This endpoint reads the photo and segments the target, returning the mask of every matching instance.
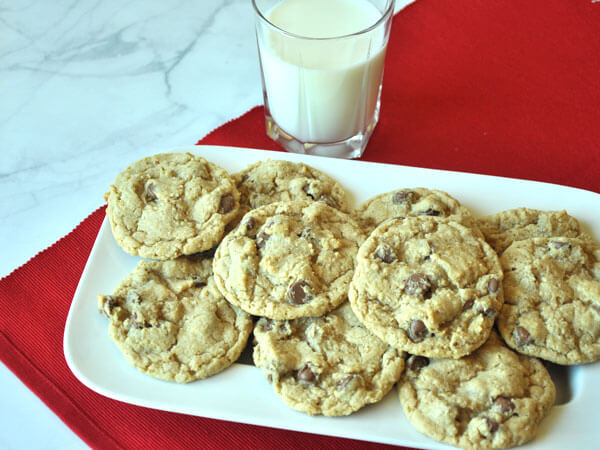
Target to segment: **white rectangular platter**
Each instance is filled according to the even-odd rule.
[[[127,255],[114,241],[106,219],[101,228],[73,299],[64,334],[64,350],[67,363],[74,374],[87,387],[107,397],[150,408],[251,424],[400,445],[432,449],[449,448],[422,435],[412,427],[402,412],[395,388],[379,403],[342,418],[312,417],[289,408],[276,396],[258,368],[248,364],[235,364],[223,372],[210,378],[183,385],[154,379],[129,366],[107,335],[107,319],[98,313],[96,295],[100,293],[111,293],[119,281],[135,267],[140,258]],[[355,207],[375,194],[405,187],[422,187],[445,190],[479,216],[521,206],[547,210],[566,210],[581,221],[585,229],[597,239],[600,235],[600,195],[592,192],[551,184],[473,174],[309,156],[278,152],[211,146],[194,146],[168,150],[198,154],[233,173],[256,161],[270,158],[304,162],[332,176],[346,188]],[[560,368],[553,375],[557,381],[558,403],[542,424],[537,437],[527,448],[561,449],[570,446],[591,448],[597,445],[598,432],[597,403],[600,398],[600,362],[583,366]]]

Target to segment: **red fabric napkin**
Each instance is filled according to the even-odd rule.
[[[381,120],[362,159],[367,160],[516,177],[559,183],[600,192],[600,58],[600,2],[549,0],[543,2],[465,1],[420,0],[399,13],[394,19],[386,63]],[[132,406],[102,397],[80,384],[67,368],[62,351],[62,335],[70,303],[105,212],[101,207],[72,232],[0,282],[0,354],[4,363],[88,444],[94,447],[201,448],[317,447],[382,448],[380,445],[181,415]],[[198,143],[277,149],[264,133],[263,108],[258,107],[213,132]]]

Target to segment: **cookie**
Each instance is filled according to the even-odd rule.
[[[514,241],[539,237],[548,237],[559,236],[590,239],[582,231],[577,219],[569,215],[564,211],[544,211],[528,208],[517,208],[504,211],[478,219],[478,224],[487,241],[498,254],[502,254]]]
[[[401,375],[404,368],[404,354],[384,343],[367,330],[356,318],[347,302],[337,309],[321,317],[296,319],[288,321],[275,321],[263,318],[258,321],[254,331],[255,341],[253,356],[255,365],[261,369],[274,390],[288,406],[312,415],[341,416],[351,414],[366,405],[377,402],[390,390]]]
[[[403,410],[411,424],[422,433],[437,440],[459,447],[472,449],[513,447],[534,439],[539,424],[548,413],[555,400],[555,387],[544,365],[537,359],[517,354],[505,346],[493,331],[488,341],[474,353],[458,360],[446,359],[430,359],[420,356],[408,357],[405,374],[399,384],[399,397]]]
[[[453,220],[477,231],[477,224],[475,219],[467,208],[461,205],[459,201],[455,199],[447,193],[439,190],[432,190],[420,187],[396,190],[378,195],[364,202],[358,209],[356,213],[363,227],[369,232],[385,221],[396,217],[421,216],[452,217]]]
[[[244,348],[253,325],[249,315],[228,303],[216,288],[212,275],[212,259],[198,256],[193,258],[183,257],[173,261],[141,261],[132,273],[119,284],[112,295],[98,295],[98,304],[100,311],[109,318],[109,335],[126,358],[127,362],[148,375],[161,379],[183,383],[207,377],[222,371],[237,360]]]
[[[346,299],[349,284],[354,271],[357,250],[364,238],[361,228],[350,216],[321,202],[297,201],[274,203],[252,210],[245,215],[238,227],[226,236],[217,249],[214,260],[214,270],[217,286],[228,300],[251,314],[281,320],[320,315],[335,308]]]
[[[503,302],[501,283],[503,274],[496,254],[490,246],[472,230],[447,218],[422,216],[388,220],[374,230],[359,250],[356,271],[349,290],[349,299],[356,316],[381,339],[399,349],[422,356],[459,358],[473,351],[485,342]]]
[[[587,363],[600,359],[600,244],[572,238],[554,237],[550,238],[536,238],[514,242],[501,256],[501,263],[505,273],[504,282],[505,303],[498,317],[498,328],[507,344],[521,353],[565,365]]]
[[[202,158],[189,153],[156,154],[136,162],[119,174],[105,197],[108,204],[107,213],[115,239],[126,252],[146,258],[166,260],[207,250],[216,245],[223,236],[226,225],[235,218],[239,207],[239,196],[233,180],[225,170]]]
[[[345,191],[338,182],[322,172],[303,163],[269,159],[254,163],[244,170],[234,175],[236,186],[240,193],[241,215],[253,209],[275,202],[305,200],[323,201],[330,206],[345,212],[349,211],[347,196]]]

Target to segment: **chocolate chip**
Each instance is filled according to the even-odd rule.
[[[511,401],[511,399],[505,396],[498,396],[494,401],[494,405],[498,408],[499,408],[502,413],[505,414],[512,412],[515,408],[515,404]]]
[[[348,375],[341,380],[336,383],[336,387],[340,390],[345,388],[348,384],[355,376],[356,375],[351,374],[349,375]]]
[[[259,249],[263,248],[270,237],[270,235],[263,231],[260,231],[256,237],[256,247]]]
[[[430,243],[429,246],[429,250],[428,254],[423,257],[423,261],[429,261],[431,260],[431,256],[435,253],[435,245],[432,243]]]
[[[477,309],[477,312],[489,318],[495,318],[497,314],[496,310],[492,308],[488,308],[486,309],[480,307],[480,308]]]
[[[115,307],[119,306],[119,303],[117,299],[111,296],[110,295],[107,304],[108,310],[111,312]]]
[[[199,277],[193,277],[192,279],[194,286],[194,287],[198,288],[206,286],[207,284],[206,280]]]
[[[558,249],[569,246],[569,243],[567,242],[555,241],[551,241],[550,243],[554,248]]]
[[[412,202],[415,195],[414,191],[408,190],[402,190],[395,192],[392,198],[393,205],[394,204],[412,203]]]
[[[422,212],[418,213],[418,215],[435,216],[441,216],[442,214],[441,212],[430,208]]]
[[[305,304],[312,300],[312,296],[308,293],[307,289],[309,285],[306,281],[300,280],[291,284],[288,289],[287,296],[289,303],[296,305],[300,305]]]
[[[426,336],[428,335],[429,331],[423,322],[423,321],[417,319],[413,319],[410,323],[408,331],[408,336],[410,340],[417,343],[423,341]]]
[[[491,433],[493,433],[497,431],[499,427],[499,424],[495,421],[491,419],[487,418],[486,419],[486,423],[488,428]]]
[[[308,197],[309,197],[314,200],[315,199],[314,195],[313,195],[308,191],[310,191],[310,187],[309,184],[305,184],[302,188],[302,189]]]
[[[102,308],[100,309],[101,313],[110,318],[112,311],[115,307],[119,306],[119,304],[118,300],[114,297],[110,295],[106,295],[108,296],[103,296],[102,303]]]
[[[154,190],[155,186],[154,183],[150,182],[145,186],[144,195],[147,202],[154,202],[159,199]]]
[[[303,381],[309,383],[313,383],[317,380],[315,375],[308,365],[309,364],[305,364],[298,372],[297,374],[297,378],[299,381]]]
[[[474,304],[474,300],[473,299],[469,299],[471,300],[466,301],[463,306],[462,311],[466,311],[472,308]]]
[[[520,347],[529,344],[533,342],[533,339],[528,331],[524,328],[520,326],[515,327],[515,328],[513,333],[516,345]]]
[[[273,378],[272,374],[270,374],[267,376],[267,380],[269,384],[272,384],[273,380]]]
[[[405,282],[405,292],[410,295],[415,296],[419,296],[427,299],[431,297],[431,285],[429,281],[425,275],[421,273],[414,273],[407,278]]]
[[[234,209],[235,205],[235,200],[232,194],[227,194],[223,196],[222,196],[220,200],[218,212],[221,214],[226,214],[230,212]]]
[[[255,227],[256,223],[253,217],[247,217],[249,218],[245,219],[243,223],[246,229],[247,230],[251,230]]]
[[[429,362],[428,358],[423,356],[413,355],[408,360],[408,368],[413,371],[417,372],[419,371],[424,367],[428,366]]]
[[[389,264],[395,261],[396,257],[394,251],[391,246],[384,243],[378,246],[375,251],[376,256],[384,262]]]
[[[488,280],[487,287],[488,293],[494,294],[497,293],[499,287],[499,283],[497,279],[495,278],[491,278]]]

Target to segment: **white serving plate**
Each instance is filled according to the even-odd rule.
[[[395,388],[379,403],[342,418],[312,417],[288,408],[272,390],[259,369],[249,364],[237,363],[223,372],[207,379],[185,384],[161,381],[143,374],[127,364],[119,351],[107,335],[107,319],[98,313],[96,295],[100,293],[111,293],[119,281],[135,267],[139,258],[128,255],[117,246],[106,219],[102,225],[74,296],[65,327],[64,352],[69,368],[83,384],[102,395],[121,401],[150,408],[251,424],[400,445],[431,449],[450,448],[418,433],[406,419],[400,406]],[[488,214],[521,206],[549,210],[565,209],[581,221],[585,229],[597,239],[600,234],[600,195],[589,191],[551,184],[482,175],[318,157],[278,152],[211,146],[194,146],[168,150],[179,152],[187,151],[200,155],[234,173],[256,161],[270,158],[304,162],[332,176],[345,187],[356,206],[376,194],[404,187],[424,187],[447,191],[476,214]],[[568,447],[591,448],[597,445],[598,432],[597,403],[600,398],[600,363],[581,366],[555,368],[552,372],[557,385],[557,403],[543,422],[536,438],[526,448],[563,449]]]

